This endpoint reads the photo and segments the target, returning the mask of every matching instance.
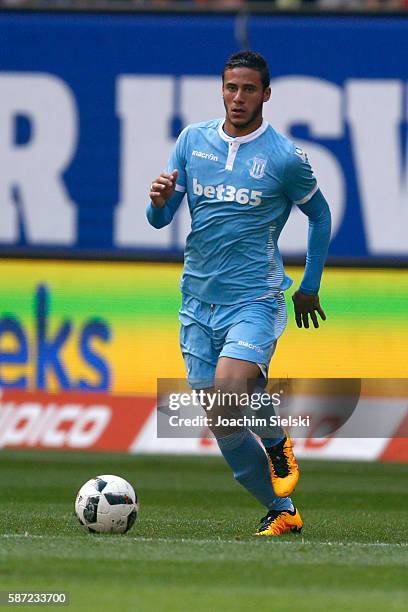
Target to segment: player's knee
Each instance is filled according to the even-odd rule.
[[[219,379],[215,381],[215,388],[217,392],[218,404],[220,411],[225,413],[227,415],[236,415],[240,414],[242,410],[242,406],[248,405],[248,401],[246,399],[248,395],[248,389],[246,380],[235,378],[230,378],[226,379]]]

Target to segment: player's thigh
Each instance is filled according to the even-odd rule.
[[[260,367],[256,362],[223,356],[218,359],[215,375],[215,388],[219,389],[223,388],[227,388],[232,392],[238,393],[243,392],[252,392],[261,373]]]
[[[257,363],[228,357],[220,357],[217,364],[214,383],[215,392],[219,399],[213,411],[214,416],[224,418],[237,417],[241,415],[243,405],[248,407],[248,402],[256,386],[261,373],[260,368]],[[216,437],[219,437],[219,432],[215,431]],[[222,435],[229,435],[230,431],[226,434],[224,431]]]

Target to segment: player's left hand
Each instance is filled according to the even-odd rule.
[[[303,293],[299,290],[294,293],[292,297],[294,307],[296,323],[299,328],[309,328],[309,315],[315,328],[319,328],[319,325],[316,313],[316,311],[324,322],[326,320],[326,316],[320,304],[319,297],[318,295],[310,295]]]

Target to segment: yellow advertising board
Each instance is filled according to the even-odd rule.
[[[184,368],[178,345],[179,324],[177,315],[180,302],[178,284],[181,268],[179,264],[0,260],[1,293],[0,314],[0,386],[6,388],[50,391],[69,390],[109,391],[120,394],[155,394],[157,378],[180,378],[184,376]],[[404,270],[344,269],[326,269],[321,294],[321,301],[328,320],[317,329],[298,329],[294,322],[289,290],[288,295],[289,320],[287,329],[280,341],[270,371],[272,377],[361,377],[392,378],[408,376],[408,272]],[[301,269],[287,269],[297,285],[301,276]]]

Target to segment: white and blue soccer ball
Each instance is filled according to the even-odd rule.
[[[133,525],[137,517],[139,508],[137,495],[133,487],[123,478],[113,475],[101,475],[87,481],[80,489],[75,500],[75,512],[79,522],[91,532],[106,533],[126,533]]]

